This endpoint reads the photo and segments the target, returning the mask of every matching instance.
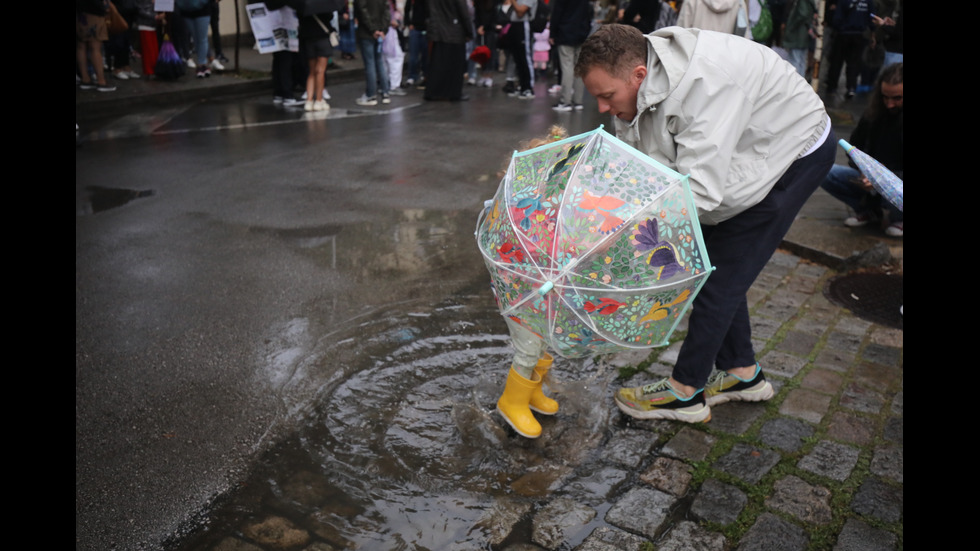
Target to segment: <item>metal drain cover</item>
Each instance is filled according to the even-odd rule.
[[[857,316],[868,321],[903,330],[903,316],[901,310],[903,303],[903,276],[895,274],[873,273],[851,273],[833,278],[828,284],[825,290],[825,296],[834,303],[850,310]]]

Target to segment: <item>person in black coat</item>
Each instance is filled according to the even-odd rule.
[[[427,32],[430,44],[429,72],[426,76],[426,86],[424,98],[428,100],[439,100],[458,101],[468,99],[462,92],[463,76],[466,71],[466,42],[472,39],[474,35],[471,14],[465,0],[428,0],[429,13]]]
[[[581,109],[584,90],[582,79],[574,75],[574,68],[582,44],[590,34],[594,12],[590,0],[552,0],[552,11],[550,25],[552,43],[557,46],[561,77],[561,93],[559,101],[553,108],[559,111],[568,111],[574,109]]]

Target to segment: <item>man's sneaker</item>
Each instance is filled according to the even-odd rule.
[[[188,57],[186,61],[186,64],[188,68],[195,68],[198,66],[192,58]]]
[[[383,93],[381,99],[381,103],[384,104],[390,104],[391,102],[390,94],[386,93]]]
[[[414,85],[415,84],[415,80],[411,78],[409,78],[404,82],[404,86],[409,87]]]
[[[356,103],[357,105],[366,106],[374,106],[378,105],[378,100],[376,96],[369,97],[365,94],[358,98],[357,97]]]
[[[210,63],[210,68],[217,71],[224,71],[225,69],[224,65],[217,59],[213,59]]]
[[[709,406],[713,406],[731,401],[744,401],[755,402],[769,400],[774,394],[774,390],[771,384],[765,378],[760,367],[757,363],[755,373],[751,379],[743,379],[724,371],[717,372],[710,377],[704,391],[706,395],[706,401]]]
[[[111,92],[116,90],[117,88],[115,86],[107,84],[101,85],[101,84],[96,86],[96,90],[100,92]]]
[[[904,227],[903,222],[897,222],[888,226],[885,231],[886,235],[893,237],[903,237],[904,233]]]
[[[656,383],[634,388],[620,388],[614,396],[616,404],[622,412],[632,417],[640,419],[669,419],[692,423],[709,421],[711,416],[710,409],[705,400],[704,393],[699,389],[691,398],[684,398],[677,394],[670,385],[668,379],[664,379]]]
[[[566,112],[568,111],[572,111],[573,107],[571,105],[563,103],[564,102],[560,102],[558,103],[552,107],[553,110],[558,111]]]
[[[548,89],[548,93],[551,95],[558,95],[561,91],[561,85],[559,84],[555,84]]]
[[[844,221],[844,225],[850,227],[861,227],[866,225],[877,220],[871,213],[861,213],[854,216],[846,218]]]
[[[584,109],[584,105],[582,104],[575,103],[574,105],[573,103],[573,108],[575,111],[579,111]]]
[[[281,102],[283,106],[290,107],[302,106],[306,103],[304,100],[292,98],[282,98]]]
[[[534,99],[535,95],[533,90],[529,89],[520,92],[517,96],[520,99]]]

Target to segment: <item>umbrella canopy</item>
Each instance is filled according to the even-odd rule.
[[[842,139],[838,142],[855,164],[860,172],[869,180],[874,188],[889,202],[903,212],[903,191],[904,187],[903,180],[874,158]]]
[[[703,242],[687,177],[671,170],[600,129],[513,155],[507,171],[493,200],[489,201],[477,224],[477,241],[491,275],[493,289],[502,313],[540,335],[558,354],[567,357],[665,345],[712,269]]]
[[[165,79],[175,79],[183,75],[185,70],[185,66],[184,61],[177,52],[168,35],[164,35],[164,39],[159,51],[158,57],[155,64],[154,73],[158,78]]]

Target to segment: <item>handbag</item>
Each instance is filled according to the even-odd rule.
[[[327,33],[329,41],[331,47],[337,47],[339,43],[339,37],[337,31],[331,28],[324,24],[317,14],[314,14],[313,17],[325,33]]]
[[[107,20],[106,21],[108,33],[111,35],[116,35],[124,33],[129,30],[129,25],[125,19],[121,15],[113,2],[109,1],[108,4],[108,8],[106,16]]]

